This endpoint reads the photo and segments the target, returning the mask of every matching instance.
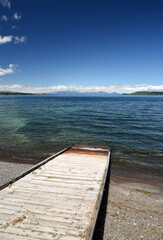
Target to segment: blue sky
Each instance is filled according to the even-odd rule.
[[[103,91],[110,92],[114,91],[121,92],[130,92],[140,90],[163,90],[163,1],[159,0],[98,0],[26,0],[0,0],[0,90],[8,90],[30,92],[40,92],[64,90],[95,91]]]

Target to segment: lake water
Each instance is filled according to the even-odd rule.
[[[160,169],[163,161],[163,97],[147,96],[143,97],[139,96],[103,97],[57,97],[47,95],[43,96],[0,96],[0,160],[16,160],[22,162],[27,162],[33,159],[42,159],[73,143],[78,144],[103,146],[104,145],[112,147],[113,151],[114,164],[117,164],[146,166],[152,169]]]

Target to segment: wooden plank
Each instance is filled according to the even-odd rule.
[[[4,188],[20,179],[28,174],[32,172],[36,169],[37,169],[51,160],[57,156],[61,154],[71,148],[71,146],[68,147],[53,155],[48,158],[37,164],[33,167],[29,169],[30,170],[24,172],[15,178],[7,182],[0,186],[0,190],[4,189]]]
[[[30,239],[28,240],[37,239],[78,240],[88,240],[92,239],[93,232],[103,193],[110,157],[110,151],[106,148],[91,148],[84,146],[75,146],[62,151],[39,164],[26,173],[22,174],[18,181],[14,180],[12,185],[0,191],[0,239]]]

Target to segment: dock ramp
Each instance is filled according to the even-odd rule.
[[[13,180],[5,186],[5,188],[0,191],[0,239],[7,240],[34,240],[38,239],[45,240],[91,240],[93,233],[103,193],[107,173],[109,165],[110,155],[110,149],[103,147],[103,148],[80,146],[75,146],[68,149],[66,149],[36,165],[27,172],[22,174],[17,181]]]

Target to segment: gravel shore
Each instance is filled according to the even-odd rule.
[[[22,173],[26,171],[32,167],[34,165],[30,164],[24,164],[9,162],[0,161],[0,185],[4,185],[3,184],[18,176]]]
[[[110,183],[108,189],[105,190],[103,201],[101,207],[93,240],[155,240],[159,240],[163,239],[162,223],[163,215],[163,193],[159,182],[158,186],[149,184],[147,183],[130,181],[129,179],[123,179],[123,177],[118,177],[111,174]]]
[[[160,190],[152,186],[147,185],[143,184],[131,183],[132,184],[126,183],[118,184],[112,180],[110,186],[108,202],[107,207],[107,212],[105,224],[104,236],[104,240],[113,239],[111,240],[125,239],[123,240],[130,239],[144,239],[148,240],[159,239],[161,240],[161,231],[163,215],[163,210],[161,207],[161,202],[162,200]],[[163,208],[163,201],[162,206]]]

